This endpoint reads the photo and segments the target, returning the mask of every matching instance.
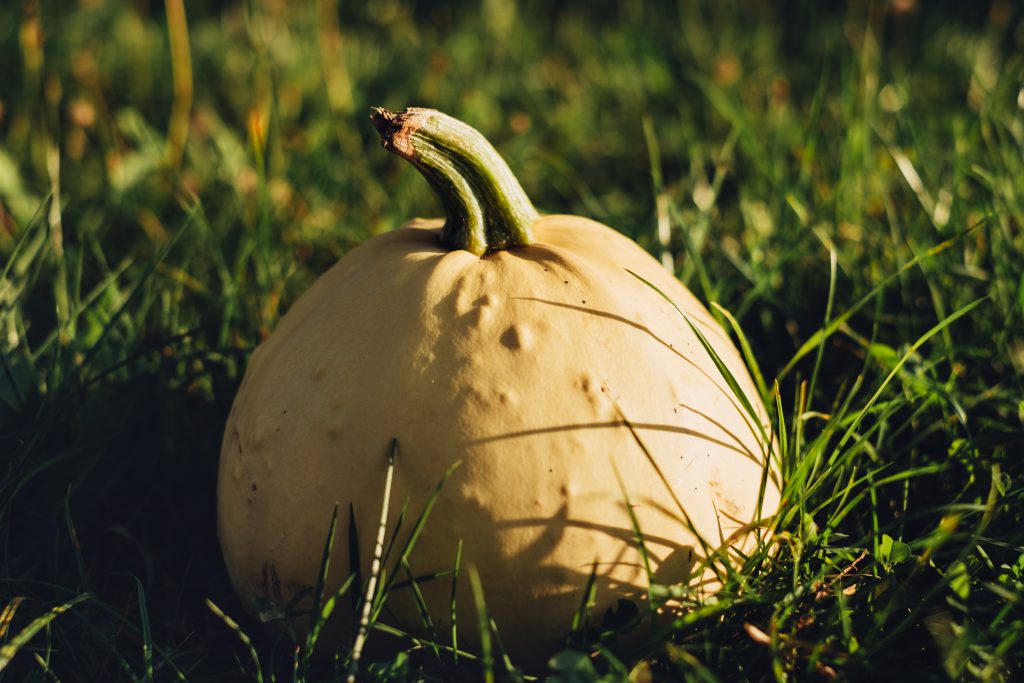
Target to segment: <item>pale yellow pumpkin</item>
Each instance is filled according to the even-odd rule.
[[[779,497],[774,475],[765,476],[764,410],[739,354],[721,328],[692,294],[635,243],[608,227],[578,216],[551,215],[535,218],[526,211],[533,243],[479,254],[440,245],[441,221],[417,221],[354,248],[302,296],[252,358],[227,425],[219,470],[219,530],[227,567],[242,599],[260,596],[280,605],[316,581],[332,511],[337,504],[341,513],[327,590],[336,588],[348,575],[347,519],[350,505],[358,523],[363,576],[368,576],[382,500],[389,443],[399,443],[388,528],[393,530],[404,501],[413,520],[450,465],[462,461],[440,496],[409,562],[416,576],[451,570],[460,540],[463,564],[479,570],[487,607],[513,660],[537,670],[566,636],[595,565],[598,617],[620,597],[643,601],[648,581],[626,506],[625,490],[642,533],[656,582],[684,582],[706,553],[695,532],[711,547],[752,545],[748,526],[776,511]],[[661,294],[629,271],[658,287],[706,337],[755,407],[760,426],[746,413],[684,318]],[[450,641],[450,578],[420,583],[442,644]],[[421,636],[425,633],[408,588],[394,591],[382,620]],[[461,645],[476,647],[477,618],[464,574],[457,595]],[[350,612],[341,610],[333,645],[352,637]],[[697,572],[695,583],[711,577]]]

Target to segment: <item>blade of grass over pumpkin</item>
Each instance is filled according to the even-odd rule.
[[[312,605],[309,617],[310,625],[307,635],[300,668],[303,673],[307,670],[312,658],[316,640],[313,634],[319,635],[322,618],[322,606],[330,565],[330,558],[333,550],[338,518],[338,504],[335,502],[321,556],[320,566],[312,596]]]
[[[297,671],[305,678],[307,674],[312,655],[324,627],[336,608],[337,601],[342,599],[352,586],[356,585],[354,575],[350,575],[342,584],[323,604],[312,621],[312,625],[305,646],[302,659],[296,662]]]
[[[453,569],[451,577],[450,596],[450,610],[451,630],[450,634],[453,657],[457,665],[459,656],[457,630],[457,602],[456,598],[457,582],[460,574],[463,542],[460,538],[457,546],[455,557],[453,563]]]
[[[363,583],[361,571],[361,567],[359,543],[357,523],[353,504],[349,502],[349,511],[348,539],[349,561],[349,574],[354,577],[355,585],[362,587]],[[358,591],[353,591],[352,598],[352,610],[353,626],[356,627],[358,623],[359,602],[360,598]]]
[[[573,618],[570,634],[570,640],[577,640],[582,638],[585,634],[585,629],[590,621],[593,609],[596,605],[595,599],[596,593],[597,561],[595,560],[591,567],[586,584],[584,586],[580,603]]]
[[[787,471],[785,463],[789,453],[789,444],[784,409],[782,403],[781,390],[778,381],[774,379],[772,393],[774,397],[774,403],[776,410],[776,433],[778,440],[778,463],[779,471],[784,481]],[[776,443],[773,439],[772,443]]]
[[[435,504],[444,486],[455,471],[461,465],[461,461],[456,461],[449,466],[438,483],[430,493],[409,535],[402,548],[399,558],[396,563],[397,568],[408,562],[409,558],[419,539],[424,529]],[[373,613],[374,622],[383,608],[384,601],[392,588],[398,572],[394,571],[388,581],[383,584],[383,588],[375,602]]]
[[[746,365],[750,371],[757,387],[762,400],[766,404],[770,403],[770,395],[759,365],[754,355],[748,339],[735,317],[726,308],[715,301],[711,301],[709,305],[725,319],[736,336]]]
[[[637,544],[646,577],[646,588],[649,609],[653,610],[655,603],[652,587],[654,583],[654,574],[651,566],[650,559],[645,540],[624,482],[614,460],[610,458],[610,464],[620,490],[627,514],[630,520],[631,530],[633,537]]]
[[[691,532],[701,546],[703,557],[699,566],[708,564],[716,574],[717,578],[722,579],[710,558],[714,553],[711,547],[699,532],[673,488],[644,442],[634,428],[632,424],[615,404],[619,416],[629,431],[634,441],[644,454],[647,461],[653,468],[675,504],[682,517],[682,521],[687,530]]]
[[[759,546],[762,542],[762,533],[765,524],[764,511],[764,502],[767,491],[767,486],[769,479],[769,475],[773,473],[772,464],[770,460],[770,450],[769,455],[761,471],[756,504],[754,510],[754,517],[753,521],[755,532],[755,541]],[[777,487],[779,482],[772,478]],[[771,448],[771,442],[768,447]],[[776,514],[773,511],[772,516]]]
[[[387,624],[379,622],[372,625],[372,628],[376,631],[390,635],[407,642],[418,648],[436,648],[453,656],[468,661],[480,661],[479,657],[473,653],[462,650],[456,650],[446,644],[429,641],[411,634],[403,630]],[[521,676],[522,680],[536,680],[535,678],[528,676]]]
[[[396,521],[388,539],[388,541],[381,558],[381,563],[383,567],[387,567],[396,546],[397,546],[401,531],[404,527],[408,512],[409,499],[404,500]],[[398,566],[397,563],[393,566]]]
[[[493,617],[489,617],[489,621],[490,629],[493,635],[494,645],[501,658],[506,674],[516,674],[516,669],[504,646],[497,624]]]
[[[207,598],[205,603],[212,613],[220,619],[228,628],[234,632],[247,650],[254,668],[254,676],[257,683],[263,683],[263,677],[261,663],[252,640],[240,627],[238,623],[229,616],[218,606],[211,600]]]
[[[722,360],[705,336],[671,298],[655,285],[633,271],[625,269],[633,276],[655,291],[671,305],[680,315],[697,338],[719,371],[734,396],[729,398],[738,400],[742,407],[741,416],[754,437],[759,439],[761,449],[767,463],[769,453],[765,450],[768,443],[768,437],[760,418],[732,373]]]
[[[925,260],[930,259],[950,248],[980,226],[990,219],[986,216],[966,229],[909,260],[893,273],[886,277],[866,294],[857,301],[841,315],[835,318],[825,327],[819,330],[806,340],[778,374],[780,380],[790,373],[799,361],[816,348],[835,332],[869,301],[875,298],[877,294],[919,263]]]
[[[408,578],[394,581],[391,586],[392,590],[411,587],[415,582],[420,584],[453,576],[453,570],[438,570],[440,571],[417,574],[407,574]]]
[[[15,655],[33,639],[39,632],[45,628],[58,616],[66,612],[81,603],[94,597],[91,593],[83,593],[62,604],[52,608],[32,621],[0,647],[0,673],[10,664]],[[9,616],[13,617],[13,609]]]
[[[475,565],[471,564],[467,567],[477,620],[477,626],[480,639],[480,658],[483,680],[487,683],[494,683],[495,677],[490,620],[488,616],[483,588],[478,570]]]
[[[415,605],[422,624],[428,632],[432,650],[436,658],[440,660],[440,650],[437,644],[439,639],[425,599],[419,587],[419,583],[412,573],[411,567],[407,561],[401,563],[401,568],[408,578],[406,582],[413,595]]]
[[[377,583],[382,571],[381,562],[393,481],[398,442],[397,438],[393,438],[390,445],[387,460],[384,489],[381,507],[381,513],[368,582],[364,593],[357,634],[349,662],[347,677],[348,683],[354,683],[363,649],[367,638],[371,621],[371,614],[376,594]]]

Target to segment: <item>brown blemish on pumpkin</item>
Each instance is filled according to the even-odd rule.
[[[716,480],[713,479],[708,481],[708,486],[711,490],[714,499],[732,516],[738,516],[742,509],[731,499],[725,496],[721,490],[721,484]]]
[[[529,350],[533,345],[533,336],[530,328],[522,324],[514,324],[505,330],[500,339],[501,344],[511,350]]]

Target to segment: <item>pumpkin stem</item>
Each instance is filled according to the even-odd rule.
[[[506,163],[490,143],[474,128],[434,109],[409,108],[397,113],[375,107],[370,118],[380,134],[383,147],[413,164],[432,186],[444,206],[447,217],[439,239],[446,248],[467,250],[479,256],[491,251],[532,244],[532,227],[539,214]]]

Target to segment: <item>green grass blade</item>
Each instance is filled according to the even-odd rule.
[[[570,641],[579,641],[585,634],[585,630],[590,621],[593,610],[596,605],[595,599],[596,595],[596,583],[598,563],[595,561],[592,565],[582,592],[580,603],[573,618],[570,634]]]
[[[145,592],[142,582],[138,578],[133,576],[136,589],[140,622],[142,641],[144,676],[146,681],[152,681],[154,677],[153,656],[153,645],[152,632]]]
[[[952,247],[988,220],[987,216],[960,233],[938,244],[908,261],[897,270],[885,278],[857,301],[848,309],[806,340],[778,374],[780,380],[789,374],[800,360],[816,349],[828,338],[833,334],[858,311],[887,287],[908,271],[923,261],[930,259]]]
[[[257,683],[263,683],[263,676],[261,663],[252,640],[245,632],[241,630],[239,624],[230,617],[211,600],[208,598],[204,601],[210,611],[220,619],[230,630],[234,631],[247,650],[254,667],[254,676]]]
[[[11,637],[9,641],[0,646],[0,673],[6,668],[21,648],[28,644],[37,633],[45,628],[58,616],[66,612],[81,603],[92,598],[92,593],[84,593],[69,601],[54,607],[42,615],[36,618],[26,626],[17,634]],[[9,616],[13,618],[13,609]]]
[[[338,520],[338,507],[337,502],[333,509],[328,531],[321,557],[320,567],[313,593],[313,600],[310,618],[310,625],[299,670],[304,674],[307,670],[312,659],[317,637],[322,629],[323,617],[322,611],[325,588],[329,573],[330,559],[332,553]]]
[[[376,587],[382,571],[381,565],[394,473],[398,444],[397,439],[392,439],[388,454],[384,489],[381,507],[381,513],[368,582],[364,594],[358,629],[347,672],[347,680],[352,683],[356,680],[356,675],[371,623],[372,610],[376,596]]]
[[[736,336],[746,365],[750,371],[762,400],[766,404],[770,402],[770,395],[762,373],[747,337],[736,319],[729,310],[713,300],[709,305],[726,320]]]
[[[646,589],[648,600],[648,608],[653,612],[655,608],[655,597],[651,590],[654,583],[654,575],[646,543],[627,490],[621,475],[613,460],[610,459],[610,464],[619,487],[625,508],[630,521],[631,531],[639,551],[647,582]]]
[[[451,646],[455,663],[458,664],[458,657],[459,653],[458,649],[457,622],[457,582],[460,574],[463,545],[461,538],[457,545],[455,557],[453,563],[453,569],[451,577],[450,596],[450,610],[451,630],[450,634],[451,640]]]
[[[71,515],[70,504],[71,487],[69,484],[64,501],[64,519],[70,540],[74,553],[79,580],[80,585],[84,585],[86,575],[85,562],[83,557],[79,540]]]
[[[5,636],[16,613],[21,604],[27,599],[25,596],[15,596],[4,607],[0,614],[0,639]]]
[[[494,683],[495,679],[493,647],[492,642],[491,620],[488,615],[484,593],[480,576],[476,566],[471,564],[468,568],[469,577],[477,619],[477,625],[480,638],[480,660],[482,671],[482,677],[485,683]]]
[[[872,405],[876,402],[889,384],[913,354],[932,337],[948,327],[953,323],[973,310],[989,297],[981,297],[962,307],[932,327],[912,344],[900,360],[892,369],[872,396],[848,429],[840,441],[836,450],[839,451],[851,437]]]
[[[627,269],[629,273],[659,294],[679,313],[707,353],[726,382],[735,400],[738,400],[744,414],[741,415],[754,436],[759,438],[761,447],[765,454],[769,440],[760,417],[732,373],[722,360],[706,337],[672,299],[655,285],[634,272]]]

